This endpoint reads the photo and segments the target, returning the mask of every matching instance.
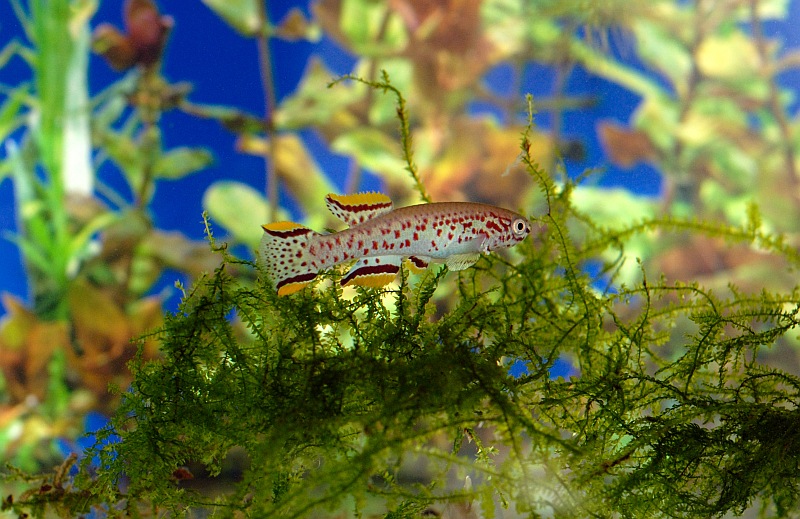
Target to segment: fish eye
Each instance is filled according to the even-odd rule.
[[[528,229],[528,225],[526,221],[521,218],[517,218],[512,224],[512,228],[515,235],[523,235],[527,233]]]

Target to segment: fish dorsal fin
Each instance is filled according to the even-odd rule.
[[[466,253],[462,254],[456,254],[446,258],[445,263],[450,270],[455,271],[465,270],[477,262],[480,257],[480,253]]]
[[[349,195],[337,195],[332,193],[327,195],[325,200],[328,208],[332,214],[350,226],[357,225],[377,216],[388,213],[394,208],[391,199],[384,194],[372,192],[366,192]]]

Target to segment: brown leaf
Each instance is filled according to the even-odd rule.
[[[450,92],[471,86],[481,78],[489,67],[499,58],[498,51],[484,34],[480,12],[482,0],[391,0],[390,5],[403,19],[411,37],[404,54],[414,64],[415,78],[420,94],[433,98],[445,96]]]
[[[603,149],[611,162],[625,168],[630,168],[640,162],[655,160],[657,156],[656,150],[648,136],[643,132],[627,128],[610,121],[602,121],[597,124],[597,132]]]
[[[9,294],[3,294],[3,303],[7,313],[0,322],[0,365],[12,402],[21,402],[30,396],[34,396],[41,400],[45,397],[49,381],[48,364],[54,351],[69,344],[67,324],[63,322],[40,321],[36,315],[25,307],[23,303]]]
[[[124,9],[124,24],[130,40],[136,51],[137,62],[146,65],[150,65],[160,60],[168,33],[173,24],[171,17],[161,16],[156,5],[150,0],[127,0]]]
[[[125,368],[123,359],[130,359],[135,351],[135,347],[130,343],[133,333],[125,313],[110,295],[85,281],[79,280],[73,283],[68,294],[68,300],[75,340],[78,348],[67,349],[71,368],[76,374],[76,383],[90,390],[101,402],[107,400],[109,383],[120,370]]]
[[[163,266],[176,269],[195,277],[205,273],[211,272],[219,266],[220,256],[212,252],[207,243],[191,240],[179,232],[169,232],[154,230],[143,238],[141,251],[145,252],[158,260]]]
[[[71,288],[68,297],[75,339],[80,348],[80,354],[73,348],[67,348],[69,364],[76,384],[91,391],[101,406],[113,408],[116,399],[108,391],[109,384],[113,383],[123,388],[130,384],[132,377],[127,365],[137,352],[138,346],[136,342],[142,335],[162,325],[162,302],[160,297],[148,297],[129,304],[123,309],[108,292],[85,281],[77,280]],[[145,338],[143,353],[145,360],[157,356],[158,342],[156,338]]]
[[[102,23],[94,30],[92,48],[94,52],[104,57],[112,68],[118,71],[123,71],[133,66],[136,61],[136,50],[130,40],[115,27],[107,23]]]
[[[432,136],[431,129],[427,130],[427,136],[439,143],[435,159],[430,166],[420,171],[430,194],[435,201],[461,200],[478,201],[510,207],[519,206],[530,184],[524,165],[518,162],[521,127],[502,128],[488,118],[478,119],[463,116],[449,124],[439,137]],[[553,153],[552,139],[548,135],[533,132],[529,134],[531,156],[546,162]]]
[[[291,9],[282,21],[277,27],[277,35],[281,38],[288,41],[294,41],[307,38],[310,30],[310,24],[300,9],[295,7]]]
[[[157,7],[152,0],[127,0],[123,10],[123,15],[125,30],[124,34],[113,26],[107,23],[100,24],[93,33],[93,51],[104,57],[115,70],[122,71],[138,64],[148,67],[160,61],[169,31],[173,25],[173,19],[168,16],[161,16]]]
[[[764,276],[758,273],[774,272],[769,276],[767,289],[776,289],[790,280],[791,275],[783,261],[779,258],[753,249],[745,245],[730,245],[720,238],[701,236],[693,236],[658,255],[654,262],[655,269],[663,274],[667,280],[687,281],[692,280],[699,281],[708,286],[715,285],[715,278],[723,286],[732,281],[741,289],[756,290],[764,289]]]

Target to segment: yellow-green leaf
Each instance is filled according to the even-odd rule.
[[[218,224],[227,229],[233,237],[253,248],[257,246],[261,239],[263,232],[260,225],[267,223],[268,208],[269,206],[263,195],[248,185],[234,181],[219,181],[210,186],[204,195],[203,204],[209,214],[213,224]]]
[[[255,36],[261,29],[261,17],[259,13],[259,0],[201,0],[206,5],[238,32],[245,36]]]
[[[213,161],[213,156],[207,150],[200,148],[179,147],[162,154],[157,161],[154,167],[155,176],[159,178],[177,179],[196,172],[209,166]]]

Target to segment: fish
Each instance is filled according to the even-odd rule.
[[[350,195],[328,194],[325,199],[326,206],[332,214],[349,226],[344,230],[327,234],[319,233],[299,223],[282,221],[262,225],[264,233],[259,248],[261,260],[279,295],[284,296],[300,291],[322,271],[341,263],[358,260],[340,280],[342,286],[355,285],[378,288],[394,280],[405,260],[413,272],[423,271],[432,262],[445,263],[450,270],[459,271],[472,266],[482,254],[519,244],[531,233],[531,224],[524,216],[509,210],[481,203],[467,202],[439,202],[408,206],[395,209],[391,199],[382,193],[364,192]]]

